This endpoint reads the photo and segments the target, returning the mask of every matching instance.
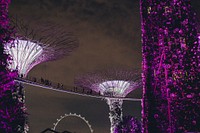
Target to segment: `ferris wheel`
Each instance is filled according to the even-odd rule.
[[[53,128],[51,129],[56,130],[57,124],[58,126],[59,122],[68,117],[74,117],[78,118],[82,120],[86,123],[89,128],[91,133],[95,132],[94,131],[89,123],[90,122],[86,120],[84,116],[83,118],[81,115],[74,113],[68,113],[70,114],[66,114],[62,116],[59,117],[61,118],[58,118],[56,123],[53,123]]]

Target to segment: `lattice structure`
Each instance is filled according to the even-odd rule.
[[[4,46],[8,54],[10,54],[13,60],[14,61],[10,63],[9,69],[10,68],[14,70],[18,70],[19,74],[25,76],[26,76],[29,71],[35,66],[43,62],[45,62],[58,59],[70,53],[76,48],[78,47],[78,42],[74,35],[70,32],[66,31],[63,27],[59,26],[56,26],[48,24],[44,25],[44,27],[38,27],[34,30],[31,29],[28,25],[24,25],[20,20],[14,20],[13,22],[13,26],[14,26],[16,30],[16,35],[12,38],[16,39],[11,43],[10,43]]]
[[[71,113],[67,114],[63,115],[65,116],[60,116],[60,118],[58,118],[56,123],[53,124],[53,128],[51,129],[56,130],[56,128],[59,123],[59,122],[68,117],[76,117],[83,120],[87,125],[89,128],[91,133],[95,132],[94,131],[89,123],[90,122],[86,120],[84,116],[83,118],[81,115],[74,113]]]
[[[86,89],[90,89],[94,91],[99,92],[101,95],[113,97],[124,97],[129,93],[137,88],[139,88],[141,84],[140,75],[140,71],[138,70],[125,70],[117,68],[118,69],[111,69],[103,71],[99,71],[80,76],[75,79],[75,85],[79,87],[82,87]],[[114,133],[114,130],[119,123],[122,119],[122,106],[123,100],[119,98],[119,99],[106,98],[107,104],[109,105],[109,109],[110,111],[109,116],[111,124],[111,133]]]
[[[199,47],[196,29],[195,15],[191,8],[190,0],[141,0],[142,31],[142,41],[143,45],[142,49],[143,55],[143,103],[142,102],[143,109],[143,133],[179,133],[200,131],[200,96],[200,81],[200,56]]]
[[[19,99],[18,94],[18,90],[19,90],[16,86],[14,79],[17,75],[17,73],[15,72],[11,72],[11,71],[7,69],[8,63],[6,62],[10,61],[9,55],[5,53],[4,49],[4,45],[9,42],[12,41],[11,37],[13,33],[12,29],[10,28],[8,16],[8,6],[10,2],[10,0],[1,0],[0,3],[0,54],[0,132],[3,133],[25,133],[28,131],[28,127],[26,121],[27,116],[25,112],[24,103]]]

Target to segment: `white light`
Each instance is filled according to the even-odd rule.
[[[90,122],[86,120],[84,116],[83,118],[82,116],[75,113],[71,113],[67,114],[65,114],[65,115],[60,117],[60,119],[57,119],[57,122],[52,124],[54,125],[52,126],[55,126],[51,129],[56,130],[56,128],[60,121],[61,121],[65,118],[69,117],[73,116],[71,117],[76,117],[81,119],[86,123],[89,128],[91,133],[95,132],[94,131],[89,123]]]
[[[112,81],[107,81],[100,84],[99,83],[100,92],[103,94],[112,94],[114,96],[126,96],[125,91],[126,93],[127,88],[128,90],[130,86],[130,83],[127,81],[118,80],[114,80]]]
[[[5,49],[8,54],[13,58],[13,63],[11,64],[9,64],[9,68],[13,70],[15,70],[17,69],[19,74],[21,74],[26,75],[31,69],[32,68],[39,63],[37,60],[41,55],[43,51],[43,48],[37,43],[32,42],[28,40],[20,40],[16,39],[13,44],[9,43],[10,44],[6,44]]]

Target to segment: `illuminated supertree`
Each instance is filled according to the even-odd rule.
[[[49,24],[45,24],[45,27],[36,28],[35,30],[30,29],[27,25],[25,25],[19,20],[15,20],[11,22],[15,30],[15,33],[17,33],[12,36],[13,39],[14,40],[4,45],[5,51],[8,55],[9,54],[12,60],[9,61],[8,68],[12,70],[17,70],[19,76],[22,77],[26,77],[27,73],[35,66],[43,62],[52,61],[50,60],[55,60],[69,54],[71,52],[78,46],[78,43],[76,39],[72,34],[72,33],[66,31],[62,28],[58,26],[53,26]],[[16,82],[15,84],[18,89],[15,92],[15,97],[17,97],[21,103],[25,102],[23,87],[21,83]]]
[[[28,127],[27,128],[26,121],[26,115],[24,105],[17,97],[17,93],[16,93],[18,89],[15,85],[14,79],[17,75],[17,73],[13,71],[8,70],[7,68],[8,64],[7,62],[11,60],[9,56],[9,55],[4,52],[4,45],[12,41],[11,37],[14,33],[12,29],[10,28],[8,16],[8,6],[10,2],[10,0],[1,0],[0,3],[0,54],[0,132],[3,133],[19,133],[26,132]]]
[[[15,41],[4,46],[8,54],[10,54],[13,60],[14,61],[10,63],[9,68],[13,70],[18,70],[19,75],[22,76],[26,76],[29,71],[35,66],[43,62],[45,62],[58,59],[62,57],[71,53],[74,49],[78,47],[78,43],[76,37],[70,32],[66,31],[63,27],[59,26],[52,25],[50,24],[40,25],[40,27],[35,27],[35,30],[33,30],[19,20],[13,20],[13,25],[16,31],[16,35],[13,37]]]
[[[99,71],[92,73],[88,73],[88,74],[77,77],[74,82],[77,87],[81,87],[86,89],[90,89],[101,94],[101,95],[108,96],[108,98],[106,98],[107,104],[109,105],[109,109],[110,111],[109,116],[111,124],[111,133],[113,133],[116,127],[122,119],[122,106],[123,100],[119,98],[124,97],[132,91],[140,87],[141,83],[140,75],[140,71],[138,70],[125,70],[117,68],[118,69],[111,69],[103,71]],[[119,97],[117,98],[111,98],[113,97]]]
[[[143,120],[143,133],[177,133],[196,132],[200,131],[200,96],[200,57],[197,32],[196,27],[197,27],[195,15],[192,10],[190,0],[141,0],[142,38],[143,66],[143,100],[142,104],[143,108],[142,114]]]

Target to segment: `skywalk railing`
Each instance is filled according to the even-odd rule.
[[[127,101],[136,101],[141,102],[141,99],[134,98],[122,97],[115,97],[111,95],[101,95],[100,92],[98,93],[90,89],[73,86],[67,86],[60,83],[56,83],[46,79],[40,78],[42,79],[38,79],[34,77],[29,77],[25,78],[21,77],[18,77],[14,80],[16,81],[25,84],[33,86],[40,87],[42,88],[51,90],[65,93],[77,95],[89,97],[104,99],[119,99]]]

